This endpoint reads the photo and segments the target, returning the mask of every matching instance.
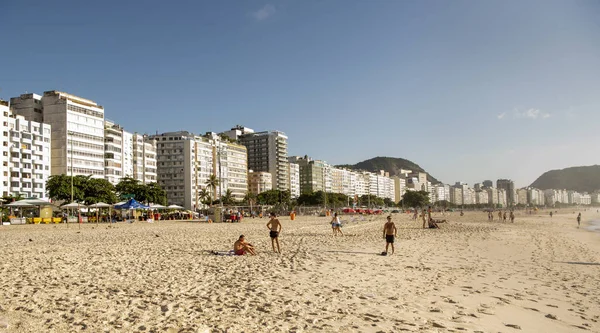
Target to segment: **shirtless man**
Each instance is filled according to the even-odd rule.
[[[281,253],[280,248],[280,246],[278,240],[279,234],[282,228],[280,221],[276,218],[276,214],[273,212],[271,213],[270,214],[270,221],[266,224],[267,227],[270,231],[270,239],[271,237],[273,251],[276,252]],[[277,252],[275,249],[275,243],[277,246]]]
[[[248,252],[252,255],[256,255],[256,253],[253,246],[245,241],[245,237],[244,235],[240,235],[239,239],[234,243],[234,251],[235,255],[245,255],[247,251]]]
[[[422,210],[422,215],[421,215],[423,223],[423,228],[426,228],[426,217],[427,213],[425,209]]]
[[[391,244],[392,254],[394,253],[394,240],[397,235],[397,229],[394,224],[391,220],[391,216],[387,216],[387,222],[384,226],[383,231],[383,236],[386,240],[386,247],[385,252],[387,255],[389,245]]]
[[[511,221],[511,223],[514,223],[515,217],[514,212],[511,210],[509,217]]]

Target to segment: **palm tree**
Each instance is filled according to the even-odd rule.
[[[223,203],[223,204],[228,205],[232,204],[234,201],[233,195],[231,190],[228,189],[222,197],[221,199]]]
[[[210,193],[206,188],[202,188],[198,193],[199,199],[203,204],[206,204],[208,200],[209,198],[210,200]]]
[[[215,194],[215,200],[216,198],[216,187],[219,186],[220,182],[216,175],[212,174],[214,175],[210,175],[205,184],[206,184],[207,187],[211,187],[212,189],[212,193]],[[212,206],[212,204],[213,198],[209,196],[210,202]]]

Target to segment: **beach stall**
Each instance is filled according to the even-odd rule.
[[[108,208],[109,210],[108,214],[109,220],[110,222],[110,208],[113,207],[109,204],[103,202],[99,202],[88,206],[88,208],[95,208],[96,210],[96,224],[98,224],[99,220],[99,212],[101,208]]]
[[[149,209],[150,207],[146,205],[144,205],[132,198],[133,199],[130,199],[126,202],[122,204],[116,205],[114,207],[115,209],[132,211],[132,215],[131,213],[130,216],[135,217],[135,210],[140,209]]]
[[[17,202],[12,202],[8,204],[4,205],[4,207],[9,207],[11,212],[10,214],[10,218],[9,220],[11,225],[14,224],[26,224],[26,218],[23,217],[23,209],[26,208],[31,208],[35,207],[35,206],[29,203],[20,201],[15,201]],[[20,216],[16,217],[14,213],[15,210],[18,210]]]
[[[67,218],[67,222],[70,223],[78,223],[87,222],[87,218],[84,219],[81,215],[81,209],[83,208],[87,208],[87,206],[76,202],[71,202],[73,203],[66,204],[61,206],[62,209],[69,210],[71,211],[71,216],[70,214]],[[73,213],[74,210],[76,210],[78,215],[76,217]]]

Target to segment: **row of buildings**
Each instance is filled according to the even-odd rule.
[[[288,190],[294,199],[304,193],[320,191],[340,193],[355,197],[369,194],[399,202],[406,191],[423,190],[429,193],[431,201],[448,201],[457,205],[483,204],[509,206],[518,204],[541,205],[548,203],[586,204],[599,202],[599,194],[582,194],[571,191],[557,190],[515,189],[513,181],[501,179],[494,185],[490,180],[470,187],[462,182],[454,185],[431,184],[426,173],[402,169],[399,175],[391,176],[383,170],[377,173],[339,168],[320,160],[314,160],[307,156],[288,156],[288,137],[281,131],[256,131],[239,125],[220,133],[208,132],[202,135],[181,131],[150,135],[129,132],[115,122],[105,118],[104,108],[93,101],[59,91],[47,91],[40,95],[29,93],[12,98],[10,102],[0,101],[3,137],[0,194],[40,198],[47,198],[46,181],[52,175],[82,175],[105,179],[114,184],[127,177],[146,183],[156,182],[166,191],[169,204],[177,204],[190,209],[199,208],[207,190],[213,198],[219,198],[229,191],[235,200],[241,200],[249,193],[258,194],[269,189]],[[219,185],[214,190],[206,184],[212,176],[219,178]]]
[[[458,182],[453,185],[432,185],[429,191],[431,202],[443,201],[447,201],[455,205],[463,206],[466,205],[483,205],[499,207],[509,207],[517,205],[526,206],[554,206],[558,204],[581,205],[600,204],[600,191],[592,193],[580,193],[576,191],[566,190],[553,190],[555,189],[542,190],[531,187],[516,189],[513,181],[506,179],[498,179],[495,187],[493,182],[489,180],[475,184],[471,187],[464,183]]]

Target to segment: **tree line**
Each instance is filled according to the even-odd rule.
[[[166,192],[156,183],[143,184],[138,180],[131,178],[123,178],[116,186],[105,179],[94,178],[80,175],[72,177],[67,175],[54,175],[49,177],[46,183],[46,188],[48,195],[52,200],[69,202],[73,201],[83,203],[87,205],[103,202],[110,204],[133,197],[136,200],[143,203],[151,203],[163,205],[167,204]],[[73,188],[71,193],[71,181]],[[73,200],[70,199],[72,194]]]

